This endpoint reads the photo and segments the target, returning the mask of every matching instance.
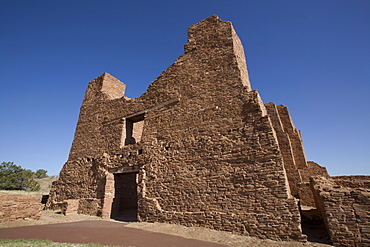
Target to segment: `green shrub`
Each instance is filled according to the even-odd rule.
[[[36,191],[40,190],[40,186],[37,181],[34,180],[35,173],[28,169],[25,169],[17,165],[12,162],[2,162],[0,166],[0,189],[5,190],[17,190]]]
[[[38,169],[37,171],[36,169],[35,175],[37,179],[45,178],[48,177],[47,172],[47,170],[42,169]]]

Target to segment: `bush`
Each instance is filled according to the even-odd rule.
[[[12,162],[3,162],[0,166],[0,189],[7,190],[17,190],[36,191],[40,190],[40,186],[37,181],[34,181],[35,173],[28,169],[24,169],[20,166],[17,165]]]
[[[47,172],[48,171],[43,169],[39,169],[37,170],[36,170],[35,174],[37,179],[45,178],[48,177]]]

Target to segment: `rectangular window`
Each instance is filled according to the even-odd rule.
[[[140,114],[140,115],[133,116],[125,119],[125,132],[126,132],[124,144],[127,145],[131,144],[135,144],[141,141],[142,134],[144,125],[144,114]]]

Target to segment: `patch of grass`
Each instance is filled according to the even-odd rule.
[[[18,194],[33,195],[40,195],[43,194],[38,191],[31,191],[15,190],[0,190],[0,194]]]
[[[57,180],[57,178],[53,177],[48,177],[40,179],[35,179],[40,185],[40,190],[39,192],[43,194],[49,194],[51,188],[52,182],[53,182]]]
[[[87,244],[67,243],[61,243],[55,242],[48,240],[43,240],[33,239],[29,240],[21,239],[0,239],[0,246],[13,247],[47,247],[51,246],[56,247],[107,247],[109,246],[94,244]]]

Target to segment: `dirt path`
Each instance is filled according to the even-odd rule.
[[[55,242],[84,243],[92,243],[105,245],[126,246],[146,247],[149,246],[156,247],[177,246],[181,247],[190,246],[202,246],[206,247],[217,246],[221,247],[225,245],[193,239],[189,239],[177,236],[127,227],[125,223],[121,223],[109,221],[98,221],[84,221],[69,223],[30,226],[11,228],[4,228],[0,229],[0,239],[17,239],[21,238],[26,239],[32,239],[51,240]]]
[[[179,225],[160,223],[134,222],[132,223],[118,223],[112,220],[105,221],[98,217],[83,215],[73,215],[65,216],[52,211],[43,211],[40,220],[28,220],[0,223],[0,227],[4,228],[0,230],[0,238],[5,238],[5,231],[4,227],[15,229],[14,231],[18,231],[20,226],[26,226],[50,224],[76,222],[85,221],[80,226],[85,226],[92,231],[92,228],[87,225],[98,225],[102,221],[106,228],[110,225],[105,222],[119,224],[127,232],[131,230],[145,230],[145,236],[149,236],[156,233],[169,234],[164,236],[174,237],[175,236],[179,237],[186,242],[185,239],[199,240],[209,242],[214,246],[218,244],[235,247],[261,246],[265,247],[289,247],[302,246],[329,247],[327,245],[309,242],[305,243],[290,241],[292,242],[282,241],[275,241],[233,234],[228,232],[218,231],[206,228],[198,227],[187,227]],[[98,233],[93,235],[94,237],[101,238],[113,236],[113,232],[107,231],[107,234]],[[59,229],[58,235],[73,235],[67,234],[68,228],[62,231],[62,227],[54,227],[54,229]],[[77,238],[80,238],[80,232],[77,228],[72,234],[78,234]],[[50,225],[46,226],[43,226],[39,229],[47,229]],[[120,235],[122,231],[118,231],[114,235]],[[169,237],[162,237],[162,240],[166,240]],[[129,234],[128,237],[131,237],[135,235]],[[174,246],[180,246],[177,242]],[[165,246],[162,241],[161,246]],[[95,223],[87,223],[92,221]],[[139,245],[131,245],[134,246],[141,246]],[[62,240],[66,242],[70,241]],[[148,246],[153,246],[152,244]]]

